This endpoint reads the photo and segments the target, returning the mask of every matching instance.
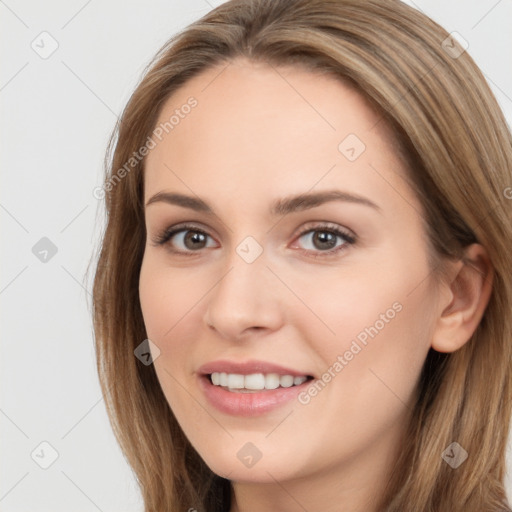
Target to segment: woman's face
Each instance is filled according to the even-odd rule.
[[[414,392],[430,343],[439,304],[434,278],[428,264],[428,252],[419,203],[406,182],[404,168],[388,139],[383,121],[357,93],[335,79],[295,68],[274,68],[237,59],[193,78],[167,101],[157,122],[145,168],[145,207],[147,240],[140,278],[140,298],[147,335],[154,345],[154,366],[167,401],[190,442],[213,471],[236,482],[269,482],[344,475],[344,483],[361,482],[361,475],[386,472],[397,453]]]

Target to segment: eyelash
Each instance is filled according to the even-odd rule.
[[[341,251],[346,250],[348,246],[356,243],[356,237],[347,231],[341,229],[337,226],[332,224],[328,223],[306,228],[299,233],[296,238],[299,239],[306,234],[317,232],[330,233],[342,238],[344,243],[336,248],[324,251],[318,250],[314,251],[302,249],[300,250],[315,258],[322,257],[331,257]],[[172,228],[167,228],[157,235],[153,242],[155,246],[165,245],[171,240],[173,236],[184,231],[190,231],[202,234],[208,237],[210,236],[207,232],[191,224],[183,224]],[[193,251],[183,251],[170,248],[171,252],[177,254],[185,256],[194,256],[201,250]]]

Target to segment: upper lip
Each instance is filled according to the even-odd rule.
[[[274,363],[257,360],[252,360],[241,362],[226,360],[218,360],[204,364],[198,369],[198,373],[205,375],[208,375],[216,372],[223,373],[239,374],[246,375],[258,373],[265,373],[263,374],[275,373],[280,375],[303,376],[309,376],[310,374],[282,366]]]

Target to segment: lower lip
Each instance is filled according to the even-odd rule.
[[[199,378],[201,387],[206,397],[211,404],[221,412],[228,414],[247,417],[260,415],[275,409],[288,402],[296,398],[298,394],[311,383],[311,378],[300,385],[284,388],[277,388],[273,390],[267,390],[259,392],[232,392],[211,383],[209,376],[204,375]]]

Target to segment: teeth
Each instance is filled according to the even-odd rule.
[[[247,389],[256,390],[260,390],[265,388],[265,376],[262,374],[251,374],[243,377],[244,387]]]
[[[245,387],[244,382],[244,376],[239,374],[228,374],[228,382],[227,386],[232,389],[241,389]]]
[[[270,389],[270,390],[278,388],[280,385],[280,377],[278,374],[274,373],[270,373],[265,376],[265,389]]]
[[[264,374],[258,373],[246,375],[236,374],[229,374],[222,372],[215,372],[211,374],[212,385],[226,387],[232,390],[261,390],[265,389],[272,390],[281,387],[286,388],[299,385],[303,383],[307,380],[306,376],[279,375],[275,373]]]
[[[280,385],[283,387],[287,388],[293,386],[294,380],[293,376],[289,375],[285,375],[285,376],[280,377]]]

